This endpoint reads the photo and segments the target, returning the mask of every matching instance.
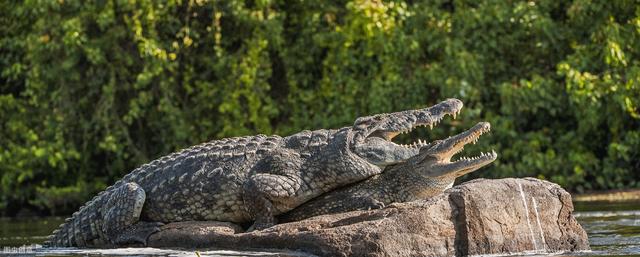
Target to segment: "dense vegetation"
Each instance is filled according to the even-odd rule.
[[[446,122],[434,131],[415,132],[431,139],[448,135],[484,120],[492,122],[492,132],[466,153],[493,148],[501,155],[492,167],[473,175],[482,177],[533,176],[554,181],[573,191],[640,187],[640,4],[636,1],[583,0],[503,1],[454,0],[394,1],[365,0],[343,1],[229,1],[181,0],[167,1],[127,0],[78,1],[74,0],[9,0],[0,2],[0,214],[11,215],[24,208],[44,213],[62,214],[73,210],[94,194],[141,164],[184,147],[217,138],[261,133],[287,135],[300,130],[349,126],[357,116],[427,106],[452,96],[466,102],[461,119]]]

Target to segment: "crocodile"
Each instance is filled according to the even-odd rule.
[[[477,157],[462,157],[455,161],[451,160],[454,155],[461,152],[466,144],[476,143],[479,137],[490,130],[490,124],[486,122],[480,122],[469,130],[443,140],[439,140],[420,146],[419,153],[403,162],[386,167],[382,173],[355,184],[346,186],[324,194],[303,204],[292,210],[278,217],[280,222],[288,222],[300,220],[319,215],[345,212],[359,210],[378,209],[395,202],[406,202],[421,199],[427,199],[440,194],[453,185],[456,178],[474,171],[494,161],[498,157],[494,150],[488,153],[481,152]]]
[[[418,127],[435,126],[447,115],[455,117],[461,110],[463,103],[457,99],[448,99],[431,107],[362,117],[356,119],[352,126],[335,129],[306,130],[286,137],[259,135],[221,139],[197,145],[160,158],[137,168],[91,199],[61,225],[48,239],[44,246],[107,247],[127,245],[146,245],[147,238],[165,223],[191,220],[214,221],[224,221],[251,225],[251,229],[261,230],[277,224],[275,216],[286,212],[313,198],[339,187],[359,181],[380,173],[387,166],[401,162],[419,153],[417,148],[392,142],[392,138],[401,133],[406,133]]]

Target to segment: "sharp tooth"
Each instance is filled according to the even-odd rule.
[[[456,119],[457,114],[455,111],[452,115],[454,120]]]
[[[429,126],[432,131],[433,128],[433,123],[430,123]]]

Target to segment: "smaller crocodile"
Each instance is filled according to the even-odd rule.
[[[495,151],[488,153],[482,153],[478,156],[470,158],[462,157],[455,161],[451,160],[453,156],[462,151],[465,145],[471,143],[475,144],[480,136],[490,130],[490,124],[486,122],[480,122],[469,130],[443,140],[438,140],[420,147],[419,153],[403,162],[386,168],[384,172],[361,182],[344,187],[324,194],[282,215],[278,219],[282,222],[287,222],[300,220],[319,215],[359,210],[376,209],[395,202],[405,202],[433,197],[441,193],[452,186],[456,178],[474,171],[494,161],[497,157]]]

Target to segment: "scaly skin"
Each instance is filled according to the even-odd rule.
[[[456,99],[449,99],[429,108],[357,118],[353,126],[335,130],[304,131],[287,137],[261,135],[224,139],[198,145],[161,158],[136,169],[85,204],[55,232],[44,245],[53,246],[114,246],[134,244],[145,244],[149,235],[157,231],[162,223],[191,220],[228,221],[238,223],[253,222],[254,229],[262,229],[276,224],[274,216],[286,212],[311,199],[338,187],[356,182],[380,173],[386,166],[401,162],[417,154],[419,149],[393,143],[389,140],[399,133],[405,132],[419,126],[434,126],[446,115],[455,115],[462,107],[462,102]]]
[[[395,202],[406,202],[421,199],[427,199],[440,194],[452,186],[456,178],[476,170],[494,161],[498,157],[495,152],[487,153],[471,159],[464,157],[457,161],[451,163],[451,157],[462,150],[465,144],[476,141],[480,135],[490,130],[490,123],[482,122],[467,131],[444,140],[439,140],[421,147],[420,153],[404,162],[388,167],[380,174],[358,183],[351,185],[326,193],[299,206],[293,210],[278,217],[281,222],[287,222],[300,220],[319,215],[359,210],[376,209]]]

